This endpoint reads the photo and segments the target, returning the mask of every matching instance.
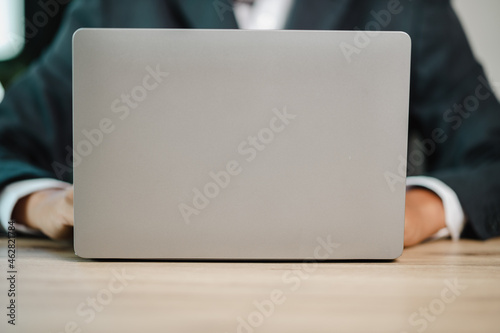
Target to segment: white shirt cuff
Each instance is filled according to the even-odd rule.
[[[28,195],[37,191],[53,188],[66,188],[69,184],[68,183],[48,178],[41,178],[39,179],[32,179],[14,182],[6,186],[0,193],[0,222],[5,231],[8,227],[8,223],[11,218],[13,210],[18,200]],[[38,234],[39,232],[20,224],[16,224],[16,231],[31,234]]]
[[[445,222],[447,227],[440,230],[430,238],[440,238],[450,236],[454,241],[458,240],[466,222],[466,218],[463,209],[455,192],[446,184],[436,178],[424,176],[415,176],[413,177],[408,177],[406,182],[407,188],[418,186],[426,188],[432,191],[441,198],[444,207],[445,215]]]

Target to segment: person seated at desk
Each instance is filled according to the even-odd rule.
[[[345,0],[258,0],[254,1],[204,0],[86,0],[76,0],[70,5],[57,37],[46,51],[8,90],[0,107],[0,220],[5,228],[10,218],[29,230],[37,230],[54,239],[70,237],[73,224],[73,195],[71,166],[67,162],[67,146],[72,147],[72,88],[71,45],[72,35],[79,27],[138,28],[301,29],[322,30],[395,30],[408,32],[412,39],[411,87],[410,96],[410,131],[420,136],[419,150],[409,149],[408,170],[419,174],[407,179],[404,245],[413,246],[433,236],[470,237],[485,239],[500,235],[500,107],[480,65],[475,58],[449,0],[379,0],[367,1]],[[346,56],[356,56],[355,48],[345,49]],[[426,157],[425,166],[421,157]]]

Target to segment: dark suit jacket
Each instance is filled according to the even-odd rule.
[[[399,30],[407,32],[412,38],[410,129],[417,131],[427,145],[423,150],[427,156],[425,174],[440,179],[456,192],[469,221],[463,234],[484,239],[500,234],[500,107],[485,79],[482,68],[474,58],[465,36],[448,0],[400,0],[400,6],[396,0],[297,0],[285,28],[298,29],[350,30],[381,27],[385,30]],[[72,97],[71,40],[73,32],[81,27],[174,28],[238,28],[228,0],[90,0],[82,1],[76,0],[69,8],[59,34],[46,52],[8,91],[0,107],[0,188],[13,181],[41,177],[56,177],[54,165],[67,165],[65,146],[71,145],[72,115]],[[69,168],[62,175],[63,180],[72,182],[72,175]],[[446,138],[435,139],[436,129],[444,131]]]

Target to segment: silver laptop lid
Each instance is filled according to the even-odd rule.
[[[360,32],[316,31],[289,31],[81,29],[75,33],[73,46],[74,116],[75,251],[79,256],[93,258],[284,259],[391,259],[400,256],[403,246],[404,213],[410,58],[410,38],[401,32],[382,32],[375,36],[367,36],[369,43],[359,44]]]

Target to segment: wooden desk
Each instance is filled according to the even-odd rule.
[[[6,308],[7,302],[7,243],[5,238],[0,240],[1,265],[1,332],[120,332],[309,332],[313,333],[324,332],[448,332],[453,333],[500,332],[500,238],[485,242],[464,240],[456,243],[446,240],[427,243],[404,251],[404,255],[394,262],[365,263],[359,262],[341,263],[324,263],[304,267],[299,263],[169,262],[113,262],[84,260],[74,256],[71,244],[35,239],[17,239],[17,316],[15,329],[7,324]],[[124,273],[120,281],[115,277]]]

